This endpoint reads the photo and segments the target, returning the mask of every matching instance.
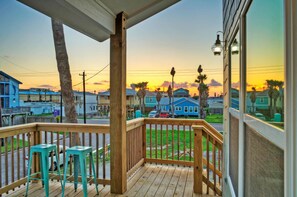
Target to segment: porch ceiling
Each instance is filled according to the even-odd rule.
[[[17,0],[39,11],[52,18],[60,19],[63,23],[72,28],[98,41],[103,41],[109,38],[111,34],[115,34],[115,16],[121,12],[125,12],[127,15],[127,29],[174,4],[181,0],[83,0],[85,1],[77,0]]]

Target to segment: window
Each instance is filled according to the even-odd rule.
[[[175,111],[179,111],[179,107],[177,106],[175,106]]]
[[[189,112],[192,113],[193,111],[193,107],[191,105],[189,108]]]
[[[245,112],[259,119],[267,121],[272,124],[282,127],[284,126],[284,67],[284,25],[283,0],[269,0],[271,1],[254,0],[252,3],[246,16],[246,66],[246,95]],[[260,99],[257,103],[259,95],[263,98],[262,103]],[[267,97],[267,102],[263,99]]]
[[[196,105],[194,108],[194,112],[197,113],[198,111],[198,107]]]
[[[260,103],[264,103],[264,98],[262,97],[259,98],[260,102]]]
[[[239,101],[240,83],[240,52],[236,53],[232,52],[232,45],[238,43],[239,46],[239,34],[238,31],[235,37],[231,43],[231,46],[228,48],[230,49],[231,61],[230,66],[231,64],[231,89],[230,91],[231,107],[235,109],[239,109]]]
[[[187,113],[188,111],[188,106],[185,106],[184,108],[184,112]]]

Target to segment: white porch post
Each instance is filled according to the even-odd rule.
[[[122,194],[127,190],[127,183],[126,160],[126,26],[125,28],[126,20],[124,12],[118,14],[116,18],[116,31],[115,35],[111,35],[110,40],[110,104],[111,108],[110,113],[110,133],[111,161],[110,165],[111,169],[111,193]]]
[[[290,197],[297,196],[297,132],[297,93],[297,0],[285,0],[285,37],[286,49],[285,75],[286,79],[285,98],[286,109],[285,124],[286,141],[285,156],[285,195],[286,197]]]

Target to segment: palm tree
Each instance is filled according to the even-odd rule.
[[[148,82],[141,82],[136,84],[135,83],[135,88],[137,88],[138,89],[137,94],[138,97],[140,101],[140,108],[143,114],[144,114],[145,110],[145,104],[144,99],[146,95],[146,91]]]
[[[67,124],[68,123],[77,123],[77,117],[74,100],[74,96],[72,86],[72,82],[69,63],[68,58],[66,47],[62,22],[58,21],[59,20],[52,19],[52,28],[55,50],[56,54],[57,66],[59,74],[61,90],[61,92],[63,100],[66,119]],[[80,145],[80,141],[78,133],[74,133],[73,135],[72,133],[72,141],[74,146],[76,145]],[[73,173],[78,174],[78,169],[79,163],[78,159],[74,159],[75,166],[76,166]]]
[[[273,94],[272,95],[274,107],[273,109],[273,113],[274,115],[277,111],[276,107],[278,107],[276,105],[278,97],[279,99],[280,94],[275,85],[273,89]]]
[[[172,89],[170,84],[168,87],[167,94],[168,92],[169,102],[169,109],[171,105],[171,99],[173,95]]]
[[[270,110],[270,117],[273,117],[272,105],[273,101],[273,90],[274,92],[273,88],[274,80],[266,80],[267,84],[268,91],[268,95],[270,99],[270,108],[269,106]]]
[[[254,105],[256,101],[256,91],[255,87],[252,87],[252,91],[253,90],[250,96],[250,99],[252,103],[252,113],[255,113],[255,109]]]
[[[207,101],[209,94],[209,88],[205,83],[204,85],[204,80],[208,79],[206,78],[208,77],[204,74],[202,74],[203,70],[201,65],[198,66],[197,72],[199,73],[195,82],[199,84],[198,86],[199,96],[200,118],[205,118],[204,115],[204,108],[207,107]]]
[[[158,112],[160,112],[160,101],[162,97],[162,94],[160,92],[160,88],[157,88],[156,101],[157,99],[158,105]]]

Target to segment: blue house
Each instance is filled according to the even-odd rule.
[[[174,109],[175,116],[193,116],[198,117],[199,115],[199,102],[196,100],[190,97],[180,97],[178,98],[174,98],[174,103],[173,101],[174,108],[175,110]],[[161,111],[166,111],[170,112],[171,110],[171,106],[169,103],[169,98],[167,97],[161,99],[160,104]],[[156,108],[157,110],[157,107]]]
[[[19,105],[19,84],[22,84],[22,82],[21,82],[7,74],[2,71],[0,71],[0,89],[1,107],[4,108],[9,108],[18,107]]]
[[[146,91],[145,100],[144,98],[145,108],[146,108],[150,109],[156,107],[154,106],[158,105],[156,98],[156,93],[154,92]]]
[[[181,88],[174,90],[174,92],[173,93],[174,97],[190,97],[189,90],[182,88]]]

